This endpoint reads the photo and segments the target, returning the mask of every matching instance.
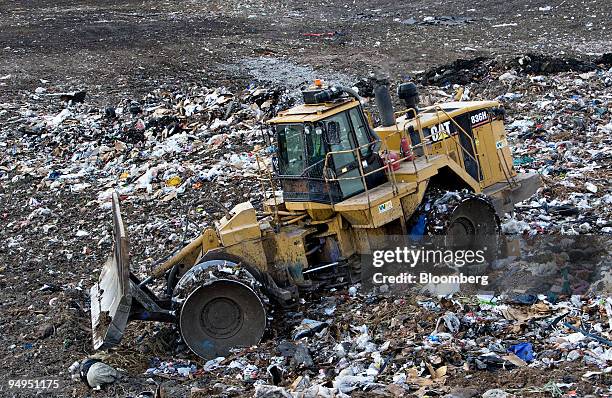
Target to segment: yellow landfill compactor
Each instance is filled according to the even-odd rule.
[[[496,101],[447,102],[420,108],[417,87],[411,83],[400,84],[396,92],[407,108],[394,113],[388,87],[379,84],[374,90],[381,125],[374,127],[371,116],[362,108],[363,101],[354,90],[337,86],[325,87],[317,81],[314,86],[302,91],[304,104],[281,112],[268,122],[275,131],[277,151],[273,159],[274,181],[283,193],[266,200],[262,215],[248,202],[238,204],[215,224],[172,257],[155,267],[146,279],[140,280],[130,271],[129,240],[121,217],[117,195],[113,196],[114,250],[90,293],[94,345],[96,349],[110,348],[120,341],[128,322],[138,320],[173,322],[178,326],[184,342],[197,355],[207,358],[225,355],[233,347],[258,344],[265,330],[269,305],[290,306],[296,303],[301,293],[328,286],[354,282],[359,273],[361,255],[371,253],[373,241],[390,236],[440,233],[475,242],[482,236],[499,236],[499,215],[512,210],[514,204],[531,196],[541,184],[539,175],[515,172],[504,126],[504,111]],[[442,226],[423,204],[449,192],[456,192],[459,199],[448,205]],[[157,279],[166,279],[166,297],[158,297],[147,285]]]

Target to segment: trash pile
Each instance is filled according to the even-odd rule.
[[[361,294],[349,295],[347,291],[336,291],[318,300],[312,297],[295,311],[277,314],[273,327],[279,334],[255,347],[233,351],[229,356],[201,362],[196,372],[201,372],[201,378],[192,380],[191,388],[204,396],[222,396],[249,393],[256,397],[344,397],[359,393],[369,396],[484,396],[518,396],[555,391],[568,396],[604,395],[608,393],[609,373],[612,369],[612,299],[592,299],[576,296],[554,302],[543,296],[534,297],[485,295],[436,299],[421,297],[404,298]],[[530,384],[515,377],[526,372],[540,378]]]
[[[117,105],[97,109],[63,94],[45,94],[38,91],[30,97],[31,102],[19,105],[3,104],[0,112],[6,121],[2,127],[2,139],[8,156],[3,167],[3,175],[17,174],[13,183],[27,175],[41,179],[39,188],[53,191],[66,190],[73,192],[96,190],[99,204],[107,206],[110,193],[116,189],[123,198],[155,198],[168,202],[190,188],[196,189],[209,180],[225,185],[237,177],[253,177],[258,168],[255,154],[266,149],[262,121],[279,109],[289,106],[280,89],[250,89],[236,96],[224,88],[191,87],[188,93],[173,93],[159,89],[138,101],[126,100]],[[69,100],[60,112],[58,103],[43,111],[42,104],[50,100],[45,95]],[[24,154],[36,155],[25,164],[12,161]]]
[[[69,261],[76,254],[92,254],[92,246],[108,252],[111,242],[105,223],[112,193],[117,190],[124,206],[163,208],[170,213],[167,217],[153,213],[143,222],[129,223],[129,234],[152,234],[165,239],[158,247],[147,241],[135,250],[146,250],[151,257],[149,263],[168,254],[168,250],[197,235],[206,224],[218,218],[219,207],[200,202],[201,197],[218,202],[226,209],[248,199],[258,206],[270,184],[257,178],[270,166],[270,154],[274,149],[268,128],[263,122],[279,110],[289,108],[294,101],[283,88],[250,88],[235,94],[222,87],[212,89],[192,86],[179,92],[161,88],[138,100],[126,99],[115,105],[92,106],[88,103],[86,93],[67,94],[40,87],[32,92],[23,103],[0,103],[0,113],[4,121],[0,131],[0,180],[4,190],[25,192],[28,213],[25,219],[7,226],[16,229],[7,236],[8,246],[21,250],[24,228],[29,225],[26,235],[37,232],[46,235],[60,229],[58,221],[64,211],[54,197],[63,195],[87,198],[79,211],[91,214],[104,214],[102,224],[89,217],[79,217],[68,238],[58,242]],[[148,271],[144,266],[139,271]]]
[[[14,320],[0,324],[0,334],[7,336],[0,348],[3,356],[10,358],[3,369],[18,372],[22,363],[43,363],[48,374],[65,375],[69,364],[92,355],[89,289],[97,279],[112,246],[111,218],[108,198],[114,189],[120,193],[124,218],[131,241],[132,271],[144,277],[153,264],[198,235],[204,228],[223,215],[224,210],[248,199],[258,206],[270,184],[258,178],[260,168],[268,168],[273,144],[263,121],[280,109],[290,107],[293,101],[282,87],[250,88],[234,93],[223,87],[211,88],[192,86],[177,88],[163,86],[142,98],[129,98],[110,104],[96,95],[69,87],[55,86],[48,82],[41,82],[41,89],[34,88],[16,101],[0,103],[3,122],[0,128],[0,217],[3,222],[0,238],[6,243],[0,248],[0,287],[3,292],[2,316]],[[133,362],[138,360],[145,369],[150,360],[130,353],[131,361],[118,367],[134,371]],[[146,328],[140,338],[146,340],[150,333]],[[104,358],[113,367],[117,364]]]
[[[539,75],[545,75],[558,74],[564,72],[574,72],[583,73],[604,70],[612,66],[612,53],[607,53],[600,56],[589,56],[582,59],[567,57],[558,57],[532,53],[527,53],[515,57],[511,59],[501,58],[478,57],[469,59],[458,59],[449,64],[436,67],[421,73],[419,77],[422,84],[429,84],[439,86],[454,84],[482,83],[484,80],[495,79],[499,73],[502,80],[508,80],[512,75],[516,76],[518,71],[523,78],[526,74]]]
[[[504,225],[505,232],[554,233],[570,234],[585,233],[612,233],[612,193],[609,182],[612,175],[612,162],[610,134],[612,130],[612,69],[578,73],[567,73],[546,76],[542,75],[519,76],[511,71],[503,73],[497,77],[506,91],[497,97],[513,113],[506,123],[509,140],[513,150],[515,168],[520,171],[538,171],[542,176],[546,186],[537,196],[516,207],[521,220],[511,219]]]
[[[137,367],[124,367],[120,376],[107,367],[81,361],[91,354],[87,290],[94,282],[111,246],[109,198],[114,190],[119,191],[132,244],[132,270],[144,276],[153,263],[187,242],[219,216],[217,208],[200,200],[213,199],[227,209],[248,198],[258,208],[270,186],[260,178],[260,170],[269,169],[274,143],[265,121],[279,110],[292,106],[296,97],[281,87],[253,87],[240,91],[191,85],[181,88],[164,86],[141,98],[128,98],[111,105],[77,87],[56,87],[43,80],[16,103],[0,103],[0,199],[4,224],[0,237],[6,242],[0,253],[12,267],[0,266],[0,284],[13,322],[0,325],[0,334],[7,337],[1,353],[18,361],[46,363],[64,371],[77,359],[73,372],[86,380],[88,368],[103,374],[86,382],[93,389],[106,383],[131,387],[145,380],[163,380],[193,396],[255,395],[259,397],[370,396],[512,396],[605,395],[610,384],[612,312],[610,299],[582,296],[552,297],[541,295],[525,300],[494,296],[429,298],[405,298],[365,294],[356,286],[306,297],[299,309],[272,312],[272,326],[260,345],[207,361],[194,357],[174,333],[174,344],[164,352],[141,350],[141,343],[157,339],[159,325],[129,330],[121,349],[134,349],[144,361]],[[610,189],[612,70],[600,67],[587,71],[534,74],[512,62],[493,68],[483,60],[476,62],[476,77],[454,82],[443,67],[423,73],[422,105],[450,100],[460,88],[464,100],[498,99],[507,111],[506,124],[517,170],[541,172],[545,187],[501,221],[506,234],[612,234],[612,193]],[[456,64],[459,71],[473,63]]]

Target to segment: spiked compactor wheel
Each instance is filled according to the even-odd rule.
[[[211,358],[227,355],[230,348],[240,346],[250,346],[259,342],[265,330],[266,324],[266,313],[262,303],[257,294],[248,286],[238,281],[221,279],[199,287],[194,290],[183,303],[180,318],[180,328],[183,339],[190,349],[198,355],[205,358]]]
[[[449,243],[452,247],[461,248],[471,248],[477,250],[484,250],[488,259],[494,258],[497,248],[499,231],[497,225],[497,217],[494,208],[483,199],[475,196],[471,196],[458,204],[452,211],[446,232]]]
[[[421,215],[425,215],[425,233],[431,236],[438,236],[443,237],[443,241],[437,241],[438,246],[443,243],[445,248],[457,250],[465,249],[482,250],[487,261],[482,264],[473,264],[464,271],[471,273],[484,272],[488,267],[489,263],[497,257],[500,233],[499,220],[494,207],[487,199],[482,196],[467,192],[449,192],[432,190],[423,204],[413,217],[412,222],[419,219]]]

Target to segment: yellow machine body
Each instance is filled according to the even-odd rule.
[[[499,212],[509,211],[515,202],[532,195],[540,184],[539,176],[531,174],[518,174],[514,169],[503,120],[491,116],[491,109],[500,109],[497,101],[472,101],[468,102],[449,102],[421,109],[419,113],[399,112],[394,126],[373,128],[381,142],[380,153],[399,153],[402,137],[410,141],[407,131],[411,130],[425,140],[423,132],[429,130],[430,140],[420,145],[410,142],[413,157],[386,164],[384,170],[389,177],[387,182],[337,203],[322,203],[314,201],[286,201],[281,196],[267,200],[263,206],[270,219],[264,222],[257,221],[256,210],[248,203],[241,203],[230,211],[231,219],[224,218],[217,223],[216,230],[207,229],[197,242],[190,252],[180,253],[157,268],[154,273],[160,275],[179,262],[186,269],[195,264],[210,251],[219,251],[239,258],[264,272],[277,273],[287,269],[306,270],[314,265],[308,262],[306,239],[319,239],[334,247],[337,258],[348,259],[356,253],[368,253],[370,240],[394,234],[406,234],[405,223],[422,201],[430,181],[437,177],[452,180],[452,185],[483,194],[491,198]],[[277,117],[268,122],[274,125],[293,123],[313,123],[362,105],[356,99],[346,99],[341,101],[311,105],[301,105],[279,113]],[[457,137],[466,133],[457,119],[468,114],[473,139],[470,143],[474,159],[480,166],[478,180],[465,169],[466,149]],[[333,260],[318,258],[322,262]]]

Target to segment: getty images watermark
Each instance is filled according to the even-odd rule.
[[[472,294],[519,292],[534,294],[574,295],[611,290],[608,276],[612,269],[612,239],[610,235],[567,235],[505,236],[502,240],[497,236],[479,236],[477,240],[468,242],[459,241],[456,236],[426,236],[417,241],[400,234],[369,239],[369,252],[362,254],[359,264],[363,291],[375,291],[401,295],[411,292],[428,295],[445,295],[457,292]]]
[[[485,250],[457,249],[432,249],[408,247],[397,247],[393,249],[373,250],[371,257],[371,263],[374,268],[370,274],[371,282],[376,285],[382,285],[407,284],[411,285],[424,284],[466,284],[484,286],[489,285],[489,276],[462,272],[462,269],[469,269],[473,271],[475,266],[486,263],[486,255]]]

